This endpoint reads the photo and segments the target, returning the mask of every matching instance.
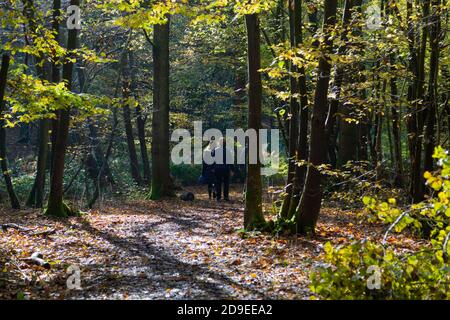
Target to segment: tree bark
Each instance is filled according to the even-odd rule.
[[[153,64],[154,72],[153,103],[152,126],[152,142],[151,146],[152,160],[151,188],[150,199],[156,200],[162,197],[174,195],[173,186],[170,175],[169,128],[169,76],[170,72],[169,61],[169,45],[170,23],[170,17],[167,17],[167,23],[154,26]]]
[[[331,66],[326,55],[331,53],[333,42],[327,35],[330,33],[330,29],[335,25],[336,18],[337,0],[325,0],[325,4],[323,30],[325,35],[324,45],[321,49],[322,55],[319,60],[318,77],[315,94],[311,124],[310,154],[304,190],[296,213],[297,217],[297,231],[300,233],[307,233],[314,232],[321,206],[322,196],[321,174],[317,168],[326,161],[326,137],[325,124],[327,113],[327,99],[330,77],[330,72]]]
[[[42,208],[44,199],[45,180],[46,176],[47,162],[49,146],[48,147],[49,133],[50,128],[48,119],[41,119],[39,122],[38,147],[37,166],[35,178],[33,185],[28,197],[26,204],[28,207]],[[29,32],[34,37],[36,37],[36,30],[37,28],[35,18],[35,7],[32,0],[23,0],[24,7],[23,12],[28,21]],[[51,71],[47,64],[40,55],[35,58],[35,66],[39,79],[51,81]],[[38,64],[43,62],[44,66],[43,67]]]
[[[124,103],[123,106],[123,118],[125,130],[128,149],[128,153],[130,162],[130,168],[132,177],[136,184],[141,185],[142,181],[140,173],[138,160],[135,146],[133,129],[131,119],[130,101],[131,97],[131,83],[130,66],[128,57],[128,53],[125,51],[122,56],[122,62],[121,60],[122,68],[122,95]]]
[[[59,45],[61,41],[60,28],[61,6],[61,0],[53,0],[52,17],[52,30],[56,41]],[[50,135],[51,143],[51,148],[50,163],[53,164],[53,163],[57,133],[59,124],[60,112],[61,111],[57,110],[55,119],[51,120],[51,137]],[[60,68],[58,62],[58,57],[54,56],[50,58],[52,58],[52,76],[51,76],[53,84],[58,84],[61,80]],[[50,165],[50,176],[52,175],[53,165]]]
[[[300,107],[299,100],[299,86],[297,77],[298,69],[293,63],[290,63],[289,69],[290,73],[289,81],[290,80],[289,122],[288,155],[288,172],[287,183],[285,189],[285,197],[280,212],[280,216],[283,218],[287,218],[289,213],[290,204],[293,193],[293,181],[295,176],[298,146],[298,138],[299,132],[298,128],[299,124],[299,111]],[[291,48],[295,48],[298,43],[298,31],[300,25],[296,24],[299,22],[299,9],[301,15],[301,10],[297,6],[299,1],[289,0],[288,3],[289,21],[290,27],[290,44]]]
[[[146,138],[145,127],[145,118],[142,112],[142,108],[140,104],[137,104],[136,109],[135,107],[137,129],[139,142],[141,155],[143,170],[143,176],[144,182],[148,185],[151,181],[151,172],[149,159],[148,154]],[[130,50],[129,55],[129,59],[130,69],[132,70],[131,77],[131,92],[137,102],[137,92],[136,73],[133,53]]]
[[[299,74],[298,81],[298,89],[300,96],[300,103],[299,128],[296,157],[297,164],[295,167],[295,173],[293,181],[293,188],[288,215],[289,220],[294,216],[301,196],[301,192],[304,185],[305,177],[307,166],[304,164],[298,165],[302,162],[306,162],[308,158],[308,138],[309,116],[309,105],[305,70],[304,65],[297,69]],[[302,29],[303,25],[302,20],[302,11],[301,0],[295,0],[295,36],[297,45],[303,42]]]
[[[409,39],[411,55],[410,68],[414,75],[412,86],[409,90],[408,97],[409,102],[414,106],[411,112],[409,123],[410,151],[411,157],[411,178],[410,193],[414,203],[422,201],[424,197],[422,156],[423,144],[423,130],[425,119],[424,97],[425,63],[426,47],[428,31],[428,26],[426,23],[422,28],[422,38],[412,23],[410,27]],[[427,0],[422,4],[424,21],[428,18],[430,1]],[[412,11],[412,6],[407,1],[408,17]]]
[[[430,64],[427,99],[426,105],[427,109],[427,121],[424,140],[425,140],[425,148],[424,171],[433,171],[433,160],[432,156],[436,145],[435,138],[436,115],[437,109],[437,96],[439,59],[440,49],[439,43],[440,33],[440,15],[438,12],[440,5],[440,0],[434,0],[432,3],[432,13],[429,20],[430,32],[430,46],[431,50],[430,59]]]
[[[42,119],[39,123],[39,134],[38,138],[39,144],[37,164],[37,169],[34,183],[31,191],[27,200],[27,206],[38,208],[42,208],[43,206],[47,164],[49,135],[49,119]]]
[[[50,185],[50,191],[47,209],[45,212],[47,215],[65,217],[74,213],[67,205],[63,203],[63,184],[65,159],[70,122],[70,111],[69,107],[64,109],[60,110],[56,138],[53,149],[52,170]],[[63,67],[63,78],[67,85],[67,90],[72,90],[72,79],[74,63],[70,60],[67,60]],[[67,51],[69,51],[76,49],[77,43],[77,29],[72,29],[68,31]],[[80,2],[79,0],[71,0],[69,4],[79,6]]]
[[[264,223],[264,219],[262,211],[262,192],[261,165],[259,157],[260,146],[259,135],[259,131],[261,127],[262,99],[262,86],[261,75],[259,71],[261,67],[260,44],[260,35],[259,18],[257,14],[245,15],[247,35],[247,50],[249,87],[248,98],[248,129],[252,129],[256,130],[258,138],[257,150],[258,154],[257,164],[247,164],[246,189],[245,196],[244,227],[247,229],[252,229],[260,227]]]
[[[400,106],[398,102],[397,76],[390,79],[391,108],[392,120],[392,129],[394,152],[394,168],[395,172],[394,181],[394,187],[403,187],[403,171],[402,148],[400,130],[401,125],[400,118]],[[391,66],[393,66],[395,62],[395,59],[391,53],[390,58],[390,62]],[[396,68],[392,67],[390,69],[394,72]]]
[[[4,99],[7,83],[7,78],[10,61],[10,58],[8,54],[3,54],[2,59],[0,73],[0,165],[3,175],[5,182],[6,187],[9,197],[12,208],[16,209],[20,209],[20,204],[14,190],[10,173],[8,169],[8,165],[6,151],[6,131],[4,118],[6,110],[5,100]]]
[[[353,161],[357,159],[357,125],[353,122],[347,121],[347,118],[351,118],[354,110],[353,104],[349,103],[344,104],[340,102],[341,93],[345,75],[345,71],[349,71],[349,78],[352,79],[351,72],[352,67],[346,70],[345,66],[339,65],[336,68],[336,72],[334,84],[335,98],[330,101],[329,114],[327,121],[327,131],[329,136],[328,140],[338,135],[338,133],[334,132],[334,124],[337,110],[340,109],[339,128],[340,129],[339,136],[338,158],[337,161],[338,166],[341,167],[349,161]],[[342,20],[344,28],[341,38],[342,41],[346,42],[348,41],[347,36],[350,26],[350,22],[353,9],[361,5],[361,1],[355,0],[346,0],[345,2]],[[340,54],[345,54],[347,47],[346,45],[342,45],[337,52]],[[329,155],[330,160],[334,158]]]

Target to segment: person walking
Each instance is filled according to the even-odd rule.
[[[201,177],[202,183],[207,184],[208,188],[208,194],[210,200],[216,196],[215,187],[215,178],[213,158],[213,153],[216,146],[215,140],[211,140],[207,146],[203,151],[202,164],[202,173]]]
[[[229,193],[230,177],[234,169],[234,160],[233,153],[226,145],[226,141],[224,138],[220,138],[219,146],[213,151],[214,162],[215,182],[216,200],[221,202],[222,194],[222,186],[223,188],[223,197],[225,201],[229,201]]]

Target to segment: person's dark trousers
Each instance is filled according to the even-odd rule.
[[[215,182],[216,190],[216,198],[217,200],[221,200],[222,192],[222,183],[223,185],[223,191],[224,199],[227,200],[229,199],[229,189],[230,177],[230,173],[228,169],[223,169],[221,170],[216,170],[216,184]]]
[[[213,192],[214,190],[214,184],[213,182],[209,182],[208,185],[208,189],[209,199],[213,198],[211,197],[215,198],[215,193]]]

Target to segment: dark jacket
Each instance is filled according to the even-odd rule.
[[[215,179],[214,164],[207,164],[203,158],[202,165],[202,178],[205,184],[206,183],[213,183]],[[205,151],[203,152],[207,152],[209,151]],[[211,153],[213,152],[212,150]]]
[[[227,147],[223,147],[221,146],[212,151],[212,155],[215,159],[214,168],[214,170],[220,172],[229,173],[231,169],[233,172],[234,170],[234,157],[232,152]]]

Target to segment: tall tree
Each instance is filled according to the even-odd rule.
[[[121,61],[122,73],[122,95],[124,103],[123,106],[123,117],[125,130],[128,149],[128,154],[130,162],[131,175],[136,184],[140,185],[142,183],[136,150],[132,123],[131,120],[131,111],[130,107],[131,91],[131,79],[130,66],[128,54],[127,50],[124,50]]]
[[[424,24],[421,30],[412,22],[409,23],[408,30],[408,36],[410,52],[410,63],[409,68],[413,75],[413,80],[408,90],[408,100],[410,107],[410,113],[408,121],[408,131],[411,167],[411,174],[410,191],[411,197],[414,202],[418,202],[422,201],[424,196],[423,179],[423,164],[422,160],[423,142],[423,129],[425,122],[426,109],[423,105],[425,101],[424,96],[425,68],[425,61],[428,32],[428,23]],[[425,22],[428,18],[429,14],[430,0],[425,0],[422,4],[422,14]],[[407,2],[407,20],[411,21],[413,9],[412,3]]]
[[[330,77],[330,71],[331,67],[328,55],[332,52],[333,41],[330,35],[335,24],[336,18],[337,0],[325,0],[323,31],[324,40],[320,49],[322,54],[319,59],[318,74],[318,78],[315,91],[311,123],[311,135],[309,148],[310,152],[309,157],[309,161],[304,188],[296,214],[297,216],[297,229],[299,233],[306,233],[313,232],[319,215],[322,199],[322,195],[321,174],[318,167],[326,162],[326,145],[327,139],[325,127],[325,123],[328,109],[327,99]]]
[[[425,148],[424,171],[433,171],[433,160],[432,156],[436,145],[435,139],[436,141],[435,133],[437,106],[438,94],[437,96],[438,82],[439,56],[440,52],[440,0],[432,0],[432,12],[429,17],[430,39],[430,48],[431,52],[430,57],[430,65],[428,85],[428,93],[426,99],[427,117],[424,141],[425,143],[424,150]]]
[[[35,179],[27,200],[26,205],[31,207],[42,208],[44,199],[44,194],[46,175],[48,151],[49,131],[50,127],[49,123],[49,119],[41,119],[39,122],[38,145],[37,165]],[[37,27],[37,23],[35,19],[35,12],[36,8],[32,0],[23,0],[24,10],[23,8],[24,14],[28,21],[28,34],[33,40],[38,36],[36,33]],[[51,81],[51,72],[47,62],[40,56],[36,56],[35,61],[35,66],[39,78],[43,80]]]
[[[299,135],[299,116],[300,110],[299,93],[298,68],[290,61],[289,72],[290,74],[289,79],[290,83],[289,120],[288,157],[289,155],[287,183],[285,189],[286,194],[283,201],[280,213],[280,217],[287,218],[289,214],[289,210],[294,188],[293,184],[297,166],[296,164],[298,151]],[[295,48],[300,41],[299,41],[301,29],[301,1],[289,0],[288,5],[290,32],[290,47]]]
[[[338,110],[340,115],[339,121],[338,162],[339,166],[345,165],[348,161],[352,161],[357,159],[357,130],[358,128],[355,122],[349,122],[348,119],[352,117],[354,112],[354,105],[348,102],[342,104],[340,101],[342,86],[346,79],[350,82],[354,81],[352,74],[356,66],[350,66],[346,68],[342,65],[337,65],[336,67],[334,83],[334,93],[335,97],[331,100],[329,108],[329,116],[327,120],[327,132],[329,136],[334,135],[334,119]],[[344,10],[342,18],[342,22],[344,29],[340,39],[345,43],[339,47],[338,52],[340,54],[345,54],[348,49],[346,43],[348,43],[348,33],[351,27],[350,23],[354,9],[358,9],[361,4],[361,0],[346,0],[344,6]],[[348,75],[345,80],[345,74],[346,72]]]
[[[52,15],[52,30],[55,41],[59,44],[61,44],[60,20],[61,18],[61,0],[53,0]],[[56,113],[56,118],[51,121],[51,156],[50,163],[53,164],[53,162],[55,151],[55,147],[59,121],[60,112],[59,109]],[[52,81],[55,85],[61,81],[61,72],[59,62],[59,58],[55,55],[51,57],[52,59],[52,76],[51,74]],[[53,166],[52,164],[50,167],[50,175],[52,174]],[[56,50],[53,51],[56,52]]]
[[[300,199],[301,193],[304,183],[307,166],[301,162],[306,162],[308,157],[308,138],[309,116],[308,96],[305,67],[303,65],[298,68],[298,92],[300,96],[300,100],[299,129],[296,156],[295,174],[293,180],[293,187],[291,199],[289,206],[288,218],[290,218],[294,215]],[[294,3],[295,37],[297,46],[303,42],[303,37],[302,30],[303,26],[302,17],[302,0],[295,0]]]
[[[73,212],[63,201],[63,184],[65,160],[70,122],[70,108],[65,108],[59,111],[57,126],[57,132],[54,143],[53,152],[51,181],[50,182],[50,192],[47,207],[45,211],[47,215],[63,217],[73,214]],[[72,80],[74,65],[73,59],[66,59],[63,68],[63,80],[66,82],[67,90],[72,90]],[[76,28],[68,30],[67,49],[69,53],[77,48],[77,39],[78,33]],[[69,5],[80,6],[80,1],[78,0],[71,0]]]
[[[246,14],[245,16],[247,35],[247,49],[248,79],[249,83],[248,90],[248,129],[252,129],[256,130],[258,143],[256,148],[257,152],[257,160],[255,164],[247,163],[246,189],[245,196],[244,227],[248,229],[256,228],[265,222],[262,211],[262,192],[261,165],[259,157],[260,143],[259,131],[261,127],[262,97],[262,84],[260,70],[261,66],[260,43],[260,31],[259,18],[257,14]]]
[[[296,213],[304,185],[307,168],[306,163],[308,159],[308,138],[310,114],[309,109],[308,92],[305,67],[302,64],[298,69],[298,86],[300,97],[300,117],[298,140],[297,146],[295,175],[293,181],[293,189],[287,218],[291,219]],[[297,45],[303,42],[303,36],[302,29],[303,25],[302,18],[302,4],[300,0],[295,0],[295,30]],[[310,32],[314,35],[317,31],[318,26],[317,13],[317,7],[311,5],[307,11],[310,25]],[[318,41],[313,41],[313,46],[317,48],[318,44]]]
[[[169,130],[169,50],[170,16],[167,16],[167,22],[163,24],[158,24],[154,25],[153,49],[153,102],[152,125],[152,141],[151,145],[152,163],[151,190],[150,199],[156,200],[166,196],[172,196],[174,193],[170,173]]]
[[[143,112],[142,106],[138,102],[135,109],[136,117],[137,131],[138,135],[140,151],[141,155],[143,171],[143,178],[146,183],[150,183],[151,172],[150,163],[148,155],[146,136],[145,128],[146,118]],[[132,51],[129,52],[129,61],[131,72],[131,91],[137,102],[138,95],[137,88],[137,78],[136,80],[137,68],[134,59],[134,55]]]
[[[394,181],[394,185],[397,187],[403,187],[403,173],[402,146],[400,130],[401,126],[400,117],[400,106],[398,97],[397,78],[395,76],[390,79],[391,110],[392,118],[392,126],[394,153],[394,167],[395,172]],[[395,59],[393,54],[390,54],[390,61],[391,69],[395,74]]]
[[[10,172],[8,169],[8,164],[6,152],[6,131],[4,118],[6,109],[5,101],[4,99],[7,83],[7,79],[10,62],[10,56],[6,53],[2,55],[2,59],[0,73],[0,165],[4,178],[8,194],[10,199],[11,207],[15,209],[20,209],[20,204],[18,199],[15,193],[12,182]]]

